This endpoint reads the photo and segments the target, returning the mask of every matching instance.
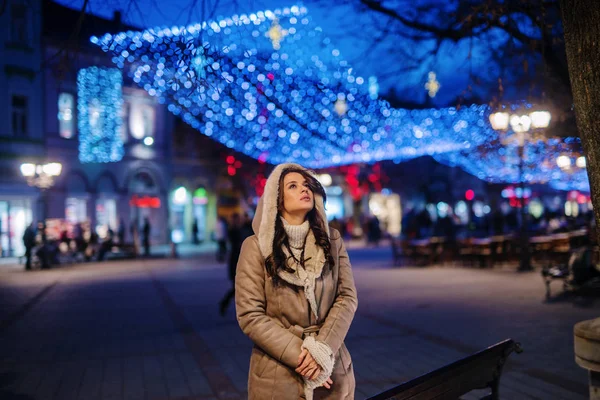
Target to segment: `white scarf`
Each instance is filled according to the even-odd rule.
[[[311,310],[315,316],[317,322],[319,321],[318,306],[315,293],[316,281],[321,275],[325,262],[324,250],[318,245],[307,220],[302,225],[292,225],[282,218],[283,224],[287,234],[292,254],[284,246],[283,251],[286,257],[287,266],[295,272],[279,270],[278,275],[288,283],[303,288]],[[317,341],[314,336],[309,336],[304,339],[302,348],[307,349],[313,358],[322,367],[322,372],[314,381],[303,377],[305,396],[307,400],[312,400],[314,390],[324,384],[331,375],[334,366],[335,358],[331,349],[327,344]],[[304,252],[304,267],[299,263],[302,258]]]
[[[316,240],[313,233],[309,228],[308,221],[306,221],[301,225],[291,225],[282,218],[292,252],[298,254],[291,254],[284,246],[283,251],[286,257],[287,263],[287,267],[295,272],[290,272],[281,270],[277,273],[281,278],[288,283],[297,286],[302,287],[311,309],[317,320],[319,320],[318,310],[318,306],[315,293],[316,285],[316,281],[321,275],[325,261],[325,257],[323,249],[316,244]],[[304,254],[304,267],[298,264],[303,250]],[[303,243],[303,248],[297,246]]]

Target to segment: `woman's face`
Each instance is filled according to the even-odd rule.
[[[314,204],[314,195],[310,188],[308,183],[302,174],[295,172],[291,172],[284,176],[283,185],[283,217],[290,222],[288,217],[291,216],[304,220],[309,211],[313,210]]]

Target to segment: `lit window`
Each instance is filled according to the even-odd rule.
[[[139,140],[143,139],[146,137],[154,137],[154,108],[150,105],[134,103],[131,106],[129,118],[129,126],[132,137]]]
[[[74,131],[75,124],[74,123],[74,114],[75,102],[74,95],[69,93],[60,93],[58,100],[58,110],[59,132],[60,136],[64,138],[69,139],[73,137],[75,132]]]
[[[29,45],[29,34],[28,32],[30,24],[28,23],[29,15],[28,9],[26,5],[19,2],[13,2],[11,5],[11,23],[10,30],[11,38],[10,36],[12,42],[21,44],[25,44]]]
[[[27,136],[28,132],[27,125],[27,116],[28,112],[27,97],[18,95],[12,95],[12,132],[14,136]]]
[[[74,224],[78,223],[85,222],[87,218],[87,200],[84,198],[72,197],[68,197],[65,202],[65,219],[69,222]]]

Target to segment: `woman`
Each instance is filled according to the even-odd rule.
[[[324,207],[325,193],[319,182],[304,168],[296,164],[283,164],[276,167],[267,180],[264,193],[259,202],[253,222],[254,234],[243,243],[236,276],[236,309],[239,325],[255,344],[251,354],[248,388],[248,399],[294,399],[305,398],[354,399],[355,380],[350,355],[343,342],[357,307],[357,297],[349,259],[339,232],[328,228]]]

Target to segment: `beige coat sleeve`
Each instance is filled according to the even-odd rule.
[[[341,346],[349,329],[358,305],[357,294],[350,262],[343,240],[340,239],[335,241],[338,245],[339,265],[337,288],[338,291],[335,300],[317,336],[317,340],[326,343],[332,350],[335,355]]]
[[[235,293],[236,311],[238,322],[242,330],[255,344],[272,357],[292,368],[296,368],[301,350],[302,340],[288,330],[279,325],[275,320],[266,314],[266,304],[265,281],[266,271],[263,258],[258,247],[258,242],[254,236],[244,241],[237,266],[237,270],[235,282]]]

